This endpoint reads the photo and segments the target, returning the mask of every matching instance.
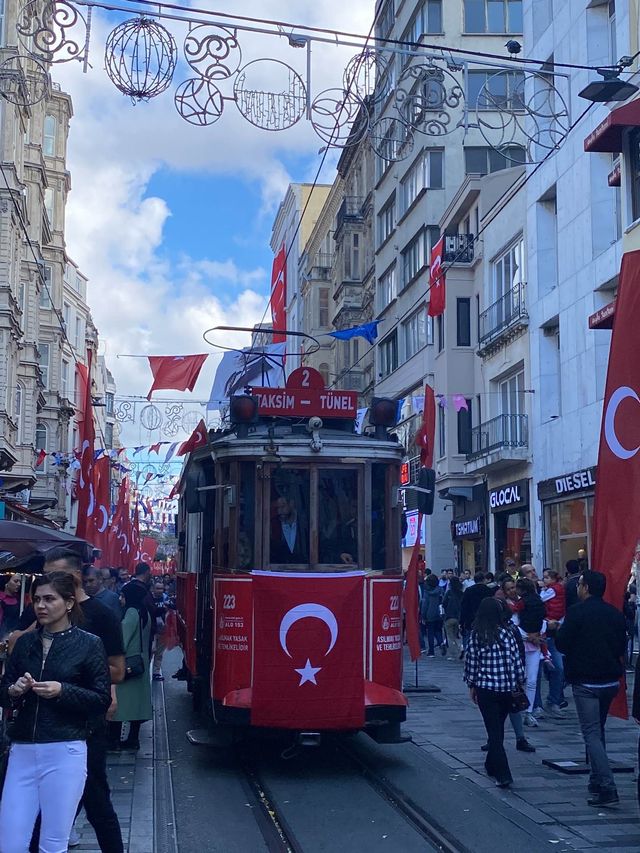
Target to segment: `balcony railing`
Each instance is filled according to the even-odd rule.
[[[462,234],[453,236],[445,236],[445,245],[444,262],[449,264],[460,263],[472,263],[474,259],[474,234]]]
[[[361,221],[363,217],[361,209],[364,201],[362,197],[349,196],[345,196],[337,214],[336,221],[336,234],[347,220],[357,221]]]
[[[502,449],[513,448],[526,448],[528,444],[528,416],[523,414],[504,414],[471,429],[471,450],[466,457],[468,462]]]
[[[352,371],[347,371],[341,375],[337,383],[341,390],[347,390],[362,391],[365,386],[365,377],[363,371],[351,370]]]
[[[506,333],[510,333],[528,324],[528,315],[526,307],[526,283],[519,283],[479,315],[479,347],[481,351],[493,343],[502,339]]]

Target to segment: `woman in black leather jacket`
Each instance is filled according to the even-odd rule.
[[[89,718],[105,713],[110,704],[110,677],[105,651],[100,639],[73,625],[82,616],[74,597],[74,583],[71,574],[52,573],[34,581],[32,595],[39,629],[20,636],[8,661],[0,686],[0,704],[13,709],[15,720],[11,725],[10,736],[12,743],[0,809],[0,853],[27,853],[35,821],[39,811],[42,817],[40,853],[66,853],[69,834],[84,787],[86,775],[86,738]]]

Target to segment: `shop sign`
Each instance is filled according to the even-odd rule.
[[[452,539],[473,538],[482,536],[484,532],[484,516],[478,516],[474,518],[463,519],[451,522],[452,534]]]
[[[528,480],[524,479],[500,487],[489,491],[489,504],[492,512],[497,512],[520,508],[528,505]]]
[[[402,547],[405,548],[413,547],[416,542],[418,534],[418,512],[416,511],[406,512],[407,528],[407,532],[402,541]],[[425,531],[426,527],[425,522],[426,519],[423,516],[423,521],[421,533],[421,544],[425,545]]]
[[[553,499],[567,495],[571,495],[579,492],[592,491],[595,489],[596,481],[596,467],[594,466],[589,468],[580,470],[572,473],[540,482],[537,487],[538,498],[542,501]]]

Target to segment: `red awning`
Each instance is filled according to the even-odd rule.
[[[614,300],[600,309],[589,317],[589,329],[612,329],[615,310],[616,301]]]
[[[640,99],[636,99],[613,110],[595,129],[584,141],[584,150],[588,152],[605,152],[618,153],[622,151],[622,134],[626,128],[640,126]]]

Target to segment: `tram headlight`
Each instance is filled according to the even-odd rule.
[[[249,425],[257,423],[258,419],[258,403],[257,398],[249,395],[238,395],[230,397],[230,402],[229,413],[231,424],[237,428],[237,434],[239,438],[247,438]]]
[[[369,424],[375,427],[375,437],[383,439],[387,438],[387,429],[394,426],[397,422],[397,402],[389,398],[380,398],[374,397],[372,401],[369,413]]]

